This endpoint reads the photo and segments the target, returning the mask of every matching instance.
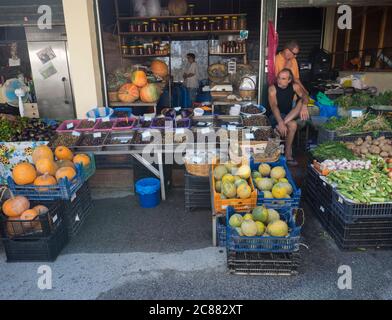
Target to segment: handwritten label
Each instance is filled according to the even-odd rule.
[[[203,128],[201,131],[202,134],[208,134],[210,132],[210,128]]]
[[[106,117],[102,119],[102,122],[109,122],[110,120],[110,118],[108,117]]]
[[[352,110],[351,113],[351,117],[354,118],[358,118],[363,116],[363,111],[361,110]]]
[[[97,120],[94,118],[88,118],[87,120],[90,122],[94,122]]]
[[[237,129],[237,127],[233,125],[228,125],[227,127],[228,131],[236,131]]]
[[[71,129],[74,128],[74,123],[68,123],[66,127],[67,129]]]
[[[146,116],[148,115],[144,116],[144,120],[147,121],[151,121],[152,120],[152,116]]]
[[[145,141],[149,140],[151,136],[151,132],[149,131],[144,131],[142,134],[142,140]]]
[[[102,136],[101,132],[97,132],[93,134],[93,137],[96,138],[101,138]]]
[[[72,135],[75,136],[79,137],[81,134],[80,132],[74,131],[73,130]]]
[[[176,134],[184,134],[185,133],[185,129],[183,128],[179,128],[177,129],[176,130]]]
[[[244,136],[246,136],[246,139],[250,140],[255,139],[255,137],[253,133],[248,133]]]

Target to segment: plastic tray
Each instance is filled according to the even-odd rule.
[[[71,132],[75,131],[76,127],[80,125],[81,120],[64,120],[56,130],[56,132],[60,133],[64,133]],[[73,128],[68,128],[66,127],[70,124],[74,125],[71,127]]]
[[[12,177],[8,177],[7,182],[8,182],[8,186],[14,195],[18,195],[27,197],[30,200],[51,201],[56,200],[69,200],[76,191],[80,189],[84,182],[83,173],[81,166],[77,164],[76,167],[77,174],[75,178],[71,181],[66,178],[60,179],[59,184],[51,186],[39,187],[32,185],[16,185]],[[42,189],[46,189],[46,191],[42,191]]]
[[[258,236],[252,237],[239,236],[236,230],[229,225],[229,221],[231,216],[236,213],[233,207],[229,207],[227,210],[226,221],[227,231],[226,229],[227,237],[227,246],[228,250],[238,252],[294,252],[299,250],[300,234],[302,228],[296,225],[292,215],[291,209],[277,210],[279,212],[281,219],[287,222],[289,227],[291,230],[289,236],[285,237]],[[238,213],[243,216],[245,213]]]
[[[172,129],[174,125],[174,121],[173,119],[169,117],[165,117],[165,126],[161,127],[157,126],[157,121],[162,118],[154,118],[152,121],[150,128],[153,129]],[[170,125],[171,123],[171,127]]]
[[[101,137],[103,137],[103,140],[101,144],[100,145],[88,146],[84,146],[80,145],[84,138],[88,135],[93,135],[93,133],[86,133],[81,136],[76,146],[74,146],[74,149],[78,152],[89,152],[100,151],[102,150],[104,141],[108,133],[104,132],[103,131]]]
[[[118,132],[113,131],[112,133],[108,134],[104,142],[104,150],[109,151],[126,151],[130,150],[130,146],[131,144],[130,142],[124,143],[110,144],[107,142],[114,137],[120,138],[120,141],[122,137],[123,137],[125,141],[125,137],[128,141],[131,141],[133,137],[134,131],[130,131]]]
[[[286,163],[286,159],[282,156],[279,161],[271,163],[266,163],[273,168],[277,166],[281,166],[285,169],[286,173],[286,178],[289,182],[293,188],[293,192],[291,198],[279,199],[265,199],[263,191],[258,191],[257,200],[257,206],[264,205],[270,208],[278,209],[281,208],[289,208],[294,209],[299,207],[301,196],[301,190],[296,185],[289,169]],[[257,163],[251,158],[250,166],[252,171],[257,171],[261,163]]]
[[[191,127],[191,119],[187,118],[185,118],[181,120],[176,121],[178,120],[175,121],[175,128],[182,129],[182,128],[185,129],[190,129]],[[184,122],[185,124],[185,126],[179,128],[178,126],[178,122]]]
[[[102,119],[98,119],[100,120],[97,120],[96,126],[94,127],[93,132],[108,132],[112,131],[113,128],[116,122],[116,120],[105,121],[111,123],[111,127],[109,128],[101,128],[100,130],[99,126],[103,123]]]
[[[80,128],[81,124],[82,126],[83,121],[90,121],[86,119],[83,120],[81,120],[77,127],[76,126],[75,131],[82,132],[91,132],[95,130],[99,123],[99,121],[95,121],[95,123],[93,127],[89,128]]]
[[[118,122],[125,121],[127,120],[127,118],[118,118],[113,127],[113,131],[125,131],[130,130],[134,128],[136,124],[136,119],[134,118],[128,118],[128,119],[129,126],[125,127],[118,127]]]

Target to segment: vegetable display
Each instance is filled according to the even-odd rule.
[[[330,159],[335,160],[335,159],[339,159],[356,160],[357,158],[352,151],[347,148],[344,143],[340,142],[328,142],[321,144],[311,151],[312,155],[319,160],[322,161]]]
[[[345,95],[341,96],[334,101],[336,105],[342,108],[347,109],[358,107],[364,108],[376,105],[392,105],[392,91],[387,91],[376,96],[367,93],[358,93],[351,95]]]
[[[361,117],[355,118],[338,118],[332,117],[328,122],[323,125],[324,129],[336,131],[340,134],[355,134],[367,132],[378,131],[392,131],[392,127],[391,124],[385,116],[381,115],[376,115],[368,113]]]
[[[392,139],[387,139],[383,136],[382,136],[374,140],[371,136],[367,136],[365,139],[359,138],[355,141],[346,143],[347,148],[353,151],[354,155],[360,157],[364,157],[370,154],[379,156],[385,159],[392,157]]]
[[[348,161],[347,159],[344,159],[340,160],[326,160],[319,164],[317,162],[317,166],[322,174],[323,175],[328,175],[331,171],[344,170],[348,170],[365,169],[369,170],[371,167],[371,160],[364,161],[360,160],[354,160]],[[316,168],[316,163],[314,163],[314,164]]]

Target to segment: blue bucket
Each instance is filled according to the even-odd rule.
[[[140,180],[136,184],[136,192],[139,196],[139,202],[142,208],[153,208],[159,205],[160,201],[160,188],[161,190],[160,180],[155,178],[145,178]]]

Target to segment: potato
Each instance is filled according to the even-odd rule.
[[[380,155],[382,158],[387,158],[389,155],[389,153],[387,152],[381,152]]]
[[[370,141],[368,142],[372,141],[372,137],[370,136],[366,136],[365,141]]]
[[[354,150],[356,146],[355,145],[354,143],[347,143],[346,146],[349,150]]]
[[[371,146],[370,152],[373,154],[380,154],[381,150],[378,146],[373,146],[372,148]]]
[[[381,146],[380,147],[383,152],[391,152],[392,150],[392,146],[385,144]]]
[[[380,143],[380,141],[376,140],[374,140],[372,144],[376,146],[378,146]]]
[[[363,143],[364,142],[363,139],[359,138],[355,141],[355,143],[357,146],[361,146]]]
[[[361,147],[360,149],[360,153],[365,155],[369,153],[369,149],[365,147]]]

